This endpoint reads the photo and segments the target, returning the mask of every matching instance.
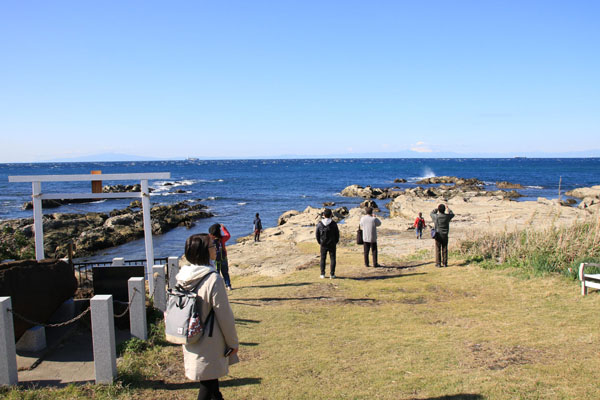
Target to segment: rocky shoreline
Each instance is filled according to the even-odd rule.
[[[374,199],[391,199],[386,206],[390,209],[390,218],[379,216],[383,224],[378,230],[378,246],[381,260],[395,260],[421,251],[433,251],[432,239],[415,239],[413,223],[416,216],[421,211],[429,228],[433,226],[429,214],[440,203],[446,203],[456,215],[452,223],[450,237],[450,247],[467,238],[471,239],[481,234],[502,233],[527,229],[542,230],[554,226],[569,226],[576,222],[598,217],[600,210],[600,194],[589,198],[590,206],[567,207],[564,201],[540,198],[536,201],[515,201],[510,197],[496,191],[473,190],[472,186],[481,186],[478,182],[463,180],[468,183],[455,188],[452,197],[442,189],[448,182],[440,183],[442,188],[430,188],[435,195],[424,195],[420,192],[427,189],[389,190],[352,185],[345,189],[344,195],[365,198],[361,206],[349,210],[339,225],[341,237],[338,247],[343,247],[349,256],[362,258],[362,246],[355,245],[356,231],[365,206],[374,204]],[[252,236],[241,237],[236,245],[227,246],[231,275],[260,274],[274,276],[318,265],[319,255],[315,237],[315,229],[324,208],[307,207],[304,211],[289,210],[280,217],[285,223],[264,230],[260,242],[254,242]],[[343,276],[344,271],[343,260],[338,260],[338,273]],[[594,186],[592,190],[599,190],[600,186]]]
[[[97,251],[116,246],[144,237],[143,220],[140,200],[135,200],[127,208],[114,210],[109,213],[99,213],[75,214],[56,213],[44,215],[43,221],[45,252],[46,257],[53,258],[59,258],[67,256],[69,243],[74,243],[74,257],[80,257],[93,254]],[[152,233],[156,235],[163,234],[178,226],[192,227],[195,220],[212,217],[212,213],[206,210],[207,206],[197,203],[192,203],[184,201],[169,205],[156,205],[151,208],[151,215]],[[0,221],[0,259],[18,259],[33,256],[33,218],[28,218]]]

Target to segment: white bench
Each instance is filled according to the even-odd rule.
[[[581,294],[585,296],[587,293],[587,288],[600,289],[600,274],[585,274],[585,267],[600,267],[600,264],[594,263],[581,263],[579,270],[579,278],[581,282]]]

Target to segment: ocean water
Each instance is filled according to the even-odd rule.
[[[363,186],[411,188],[420,178],[445,175],[479,179],[485,182],[487,190],[495,189],[495,181],[505,181],[522,184],[526,188],[518,191],[526,196],[519,201],[534,200],[538,197],[557,198],[560,184],[561,193],[574,188],[600,184],[600,158],[561,159],[344,159],[175,161],[0,164],[0,220],[31,217],[32,211],[22,211],[22,204],[31,199],[31,183],[8,183],[8,175],[39,175],[88,174],[93,170],[111,173],[171,172],[169,181],[150,181],[152,203],[168,204],[183,200],[198,201],[208,206],[216,217],[197,221],[193,228],[178,228],[164,235],[154,237],[155,257],[177,256],[182,254],[185,240],[191,234],[203,232],[213,223],[224,223],[234,238],[251,234],[254,214],[259,211],[264,228],[275,226],[280,215],[289,209],[304,210],[307,206],[320,207],[327,201],[333,201],[338,206],[356,207],[363,199],[340,197],[339,192],[345,187],[355,183]],[[44,210],[44,213],[79,213],[95,211],[104,212],[126,207],[131,200],[104,200],[87,204],[75,204]],[[138,240],[82,260],[109,260],[114,257],[145,258],[144,240]],[[77,193],[90,191],[90,182],[58,182],[41,184],[43,193]],[[135,181],[106,181],[102,184],[129,184],[140,183]],[[393,184],[395,178],[407,179],[407,183]],[[382,211],[387,201],[377,201]]]

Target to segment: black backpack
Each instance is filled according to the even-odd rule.
[[[325,225],[321,223],[320,224],[320,244],[324,246],[331,246],[336,244],[335,242],[334,233],[332,227],[333,222],[329,223],[331,224]]]

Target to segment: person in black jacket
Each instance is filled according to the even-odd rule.
[[[339,230],[336,222],[332,220],[332,211],[329,209],[325,209],[323,213],[323,219],[317,224],[316,231],[316,239],[320,246],[320,253],[321,257],[320,262],[320,271],[321,273],[320,278],[325,278],[325,267],[327,252],[330,256],[330,279],[335,279],[336,255],[336,246],[339,241]]]
[[[262,227],[262,223],[258,213],[257,212],[253,223],[254,229],[254,241],[256,242],[260,241],[260,234],[263,228]]]
[[[435,225],[436,234],[435,237],[435,259],[436,267],[447,267],[448,238],[449,232],[450,220],[454,217],[454,213],[448,208],[448,214],[445,213],[447,207],[443,204],[440,204],[437,209],[433,210],[430,215]]]

